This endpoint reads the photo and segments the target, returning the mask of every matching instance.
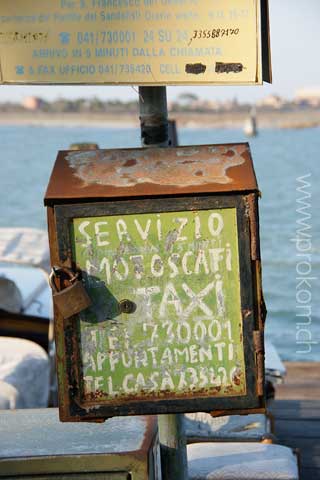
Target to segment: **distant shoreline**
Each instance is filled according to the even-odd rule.
[[[21,113],[13,112],[0,112],[0,126],[40,126],[57,127],[61,126],[72,127],[113,128],[119,129],[138,128],[139,126],[138,115],[133,114],[99,113],[60,113],[26,112]],[[193,129],[202,128],[237,128],[242,129],[245,123],[248,118],[248,114],[243,112],[226,112],[209,114],[207,113],[185,112],[170,113],[169,117],[176,120],[179,127]],[[295,129],[310,128],[320,126],[320,111],[314,110],[299,110],[292,112],[277,111],[263,112],[259,112],[257,116],[258,128],[289,129]]]

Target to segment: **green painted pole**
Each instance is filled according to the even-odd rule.
[[[183,415],[179,414],[170,414],[166,415],[158,415],[159,441],[160,441],[162,480],[187,480],[188,476],[187,471],[187,465],[186,444],[183,423]],[[140,122],[141,128],[141,143],[143,147],[167,147],[173,143],[168,134],[168,117],[167,106],[166,87],[139,87]]]
[[[188,476],[187,471],[187,464],[186,443],[183,424],[183,414],[168,414],[166,415],[158,415],[158,420],[159,436],[161,455],[161,460],[162,480],[187,480]]]

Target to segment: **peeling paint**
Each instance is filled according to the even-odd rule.
[[[115,187],[130,187],[143,183],[149,183],[161,185],[174,185],[178,187],[193,186],[215,183],[224,184],[232,183],[232,179],[228,174],[229,169],[243,164],[245,160],[244,155],[247,150],[246,145],[212,147],[208,146],[200,148],[188,147],[180,149],[150,149],[142,151],[136,150],[127,151],[123,150],[98,151],[82,152],[74,151],[67,154],[66,159],[75,176],[87,185],[93,184],[100,185],[111,185]]]

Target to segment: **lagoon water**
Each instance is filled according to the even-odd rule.
[[[257,177],[262,196],[260,203],[260,223],[264,293],[268,311],[266,334],[274,343],[284,360],[320,361],[320,211],[320,128],[301,130],[262,130],[258,137],[250,140]],[[71,143],[85,141],[98,143],[101,148],[139,146],[139,131],[135,129],[119,129],[78,127],[0,126],[1,163],[0,184],[0,227],[25,226],[46,228],[46,219],[43,198],[48,179],[58,150],[67,149]],[[180,145],[222,143],[248,141],[240,130],[200,129],[182,129],[179,133]],[[304,244],[310,257],[299,257],[298,244],[291,240],[302,234],[301,227],[308,242]],[[299,316],[312,311],[311,318]]]

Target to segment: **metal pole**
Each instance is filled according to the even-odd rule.
[[[161,455],[161,460],[162,480],[187,480],[188,476],[187,463],[186,442],[183,424],[183,414],[168,414],[166,415],[158,415],[158,422],[159,436]]]
[[[172,414],[168,415],[158,415],[158,419],[159,437],[161,453],[161,462],[162,476],[163,480],[187,480],[187,465],[186,444],[183,423],[183,416],[180,414]],[[139,87],[140,106],[141,142],[143,147],[168,147],[170,143],[168,136],[168,115],[167,108],[166,87]]]
[[[165,147],[169,146],[168,131],[168,117],[167,106],[166,87],[139,87],[140,122],[141,128],[141,142],[143,147]]]

